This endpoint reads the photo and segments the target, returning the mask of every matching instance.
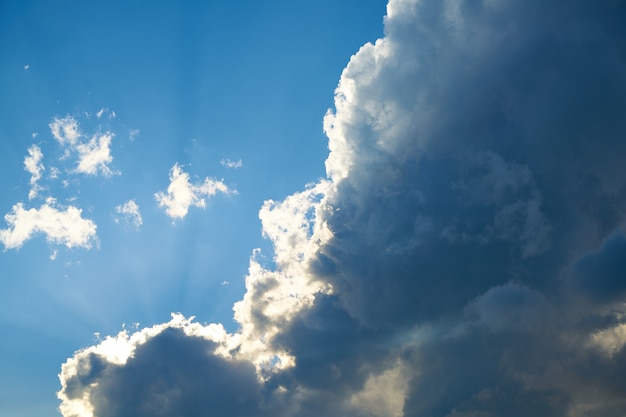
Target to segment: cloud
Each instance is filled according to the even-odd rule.
[[[140,129],[132,129],[130,130],[129,131],[129,140],[132,142],[138,137],[141,132]]]
[[[72,154],[76,154],[77,159],[76,163],[77,167],[71,172],[89,175],[96,175],[101,174],[105,176],[109,176],[120,173],[112,170],[109,165],[113,160],[110,148],[112,139],[115,135],[111,132],[97,132],[88,139],[81,131],[77,120],[71,116],[67,116],[64,118],[55,117],[49,126],[53,136],[64,150],[64,158],[69,158]],[[107,109],[102,109],[95,114],[98,120]],[[114,117],[115,112],[109,112],[110,118]]]
[[[110,176],[114,173],[107,165],[113,161],[110,151],[110,146],[113,134],[109,132],[93,136],[88,142],[77,144],[76,149],[78,156],[78,164],[75,172],[91,175],[96,175],[100,173],[106,176]]]
[[[42,173],[45,169],[43,163],[41,162],[43,158],[43,154],[40,148],[36,145],[32,145],[28,150],[28,156],[25,157],[24,162],[24,166],[25,170],[31,174],[30,184],[31,188],[28,195],[28,198],[31,199],[35,198],[42,187],[37,183],[41,179]]]
[[[133,360],[145,366],[121,364],[103,354],[91,358],[82,377],[63,376],[60,396],[100,415],[124,415],[118,403],[133,416],[150,415],[156,398],[170,399],[166,413],[194,415],[172,395],[188,386],[207,388],[201,395],[194,389],[184,401],[208,412],[216,408],[256,416],[297,416],[342,415],[354,417],[423,416],[623,416],[626,409],[626,291],[622,282],[626,201],[626,122],[623,116],[626,106],[626,29],[621,21],[626,5],[619,2],[513,0],[455,1],[391,0],[387,9],[384,38],[363,46],[344,69],[335,94],[335,107],[323,118],[330,151],[326,164],[327,178],[279,202],[267,201],[259,212],[264,234],[274,245],[274,257],[267,263],[256,250],[251,258],[244,298],[233,306],[240,328],[214,347],[179,330],[170,334],[171,350],[134,350]],[[225,342],[231,348],[218,361],[192,356],[207,379],[201,379],[191,366],[166,359],[198,350],[215,354]],[[182,191],[182,217],[194,200],[188,177],[175,164],[170,177]],[[215,382],[233,362],[242,367],[227,391],[213,397]],[[125,386],[141,385],[151,395],[133,395],[106,387]],[[235,393],[250,407],[231,409]],[[150,382],[167,380],[173,374],[176,384]],[[152,335],[145,343],[165,343]]]
[[[117,213],[123,215],[123,219],[128,223],[132,224],[137,228],[141,226],[143,222],[139,207],[133,199],[132,199],[120,205],[116,206],[115,209]],[[116,222],[120,221],[116,218]]]
[[[96,233],[96,225],[93,221],[83,218],[81,209],[70,205],[66,208],[59,207],[51,198],[39,208],[26,209],[22,203],[15,204],[10,213],[6,214],[4,218],[9,227],[5,229],[0,229],[0,240],[6,249],[14,249],[19,248],[36,234],[44,234],[49,242],[70,248],[77,247],[89,248],[97,238]]]
[[[54,117],[52,121],[49,125],[53,136],[61,146],[75,146],[82,135],[79,129],[78,122],[72,116],[67,116],[63,118]]]
[[[115,118],[116,117],[116,113],[114,111],[110,110],[107,108],[101,108],[100,110],[95,113],[95,115],[97,119],[101,119],[102,116],[108,114],[108,118],[111,119]]]
[[[63,382],[63,388],[58,397],[64,401],[59,410],[66,416],[93,416],[138,415],[168,416],[182,413],[187,416],[213,415],[218,416],[241,416],[257,414],[256,408],[260,397],[260,388],[252,365],[234,359],[230,351],[230,342],[224,328],[216,324],[202,325],[185,318],[178,314],[173,314],[171,322],[132,333],[125,330],[114,337],[107,337],[97,345],[79,352],[70,360],[64,364],[60,375]],[[116,396],[114,404],[108,400]],[[87,405],[85,399],[92,403]]]
[[[221,161],[221,165],[228,168],[232,168],[234,169],[241,168],[243,165],[242,160],[240,159],[233,161],[229,159],[222,159]]]
[[[228,194],[237,192],[224,184],[223,180],[217,180],[206,177],[203,182],[192,184],[189,179],[189,174],[183,171],[177,162],[170,170],[170,184],[167,189],[167,193],[161,192],[155,193],[155,198],[161,207],[165,207],[166,214],[174,219],[185,217],[190,206],[205,208],[206,204],[205,198],[211,198],[220,193]]]

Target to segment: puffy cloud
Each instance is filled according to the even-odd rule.
[[[192,184],[189,178],[189,174],[183,171],[177,162],[172,168],[169,175],[170,183],[166,193],[160,191],[155,194],[155,198],[161,207],[165,207],[166,214],[174,219],[185,217],[190,206],[205,208],[206,204],[205,198],[211,198],[220,193],[228,194],[237,192],[224,184],[223,180],[217,180],[206,177],[203,182]]]
[[[169,416],[174,415],[197,416],[209,415],[222,416],[244,416],[256,414],[260,396],[260,388],[252,365],[233,358],[230,351],[231,347],[225,330],[219,325],[202,325],[175,314],[170,322],[132,333],[126,330],[113,337],[107,337],[97,345],[81,351],[63,365],[60,376],[64,386],[58,397],[63,401],[60,409],[63,415],[76,417],[136,415]]]
[[[626,409],[626,292],[622,281],[626,203],[626,119],[626,28],[622,23],[626,3],[576,0],[446,1],[390,0],[385,21],[385,38],[362,47],[343,72],[335,96],[335,108],[323,118],[330,151],[326,164],[328,178],[278,202],[268,201],[260,211],[264,234],[274,244],[274,257],[265,263],[257,251],[251,259],[244,298],[233,307],[241,329],[225,337],[232,348],[220,364],[238,364],[249,371],[237,373],[236,393],[256,404],[244,411],[255,416],[482,416],[623,416]],[[153,393],[153,381],[175,374],[176,388],[197,384],[214,393],[214,364],[205,368],[205,358],[194,357],[207,379],[201,379],[183,362],[156,374],[105,359],[91,360],[97,369],[116,369],[112,373],[86,371],[84,379],[62,376],[62,396],[71,391],[83,409],[100,410],[96,415],[124,414],[115,404],[123,404],[131,415],[148,415],[155,398],[137,394],[132,402],[124,392],[97,388],[138,383]],[[210,412],[217,405],[232,406],[231,391],[218,398],[193,394],[184,399]],[[188,176],[174,166],[171,179],[181,177],[182,218],[195,197]],[[188,352],[186,343],[216,353],[202,341],[190,336],[173,350]],[[133,359],[146,364],[156,355],[136,349]],[[183,406],[172,400],[169,414],[185,414]],[[158,394],[177,390],[165,382]],[[254,368],[257,382],[251,383],[249,370]]]
[[[123,219],[127,222],[132,224],[136,227],[140,227],[142,225],[143,221],[139,208],[135,201],[131,199],[121,205],[116,206],[115,209],[117,213],[123,215]],[[116,222],[120,221],[116,218]]]
[[[45,168],[42,162],[43,154],[38,145],[32,145],[28,150],[28,156],[25,157],[24,162],[24,169],[31,174],[30,184],[31,188],[28,195],[29,199],[35,198],[42,187],[38,183]]]
[[[76,247],[90,248],[92,244],[96,239],[96,224],[91,220],[82,217],[82,210],[71,205],[66,208],[59,208],[53,200],[49,200],[39,208],[26,209],[22,203],[15,204],[10,212],[3,217],[10,228],[0,230],[0,240],[8,250],[21,247],[24,243],[35,235],[40,233],[45,235],[48,241],[57,244],[64,245],[69,248]]]

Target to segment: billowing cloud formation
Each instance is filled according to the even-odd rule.
[[[83,376],[61,373],[64,416],[155,415],[152,406],[158,397],[162,415],[222,414],[258,416],[427,416],[460,417],[520,416],[617,417],[626,415],[626,288],[624,281],[626,190],[626,48],[625,3],[580,0],[440,1],[390,0],[385,21],[385,38],[362,47],[344,70],[335,95],[335,111],[329,111],[324,120],[330,151],[326,164],[328,178],[280,202],[267,202],[260,212],[264,233],[274,243],[275,257],[270,268],[253,256],[246,282],[247,292],[234,310],[241,329],[213,344],[178,330],[160,336],[144,329],[146,349],[135,348],[132,362],[121,364],[108,357],[114,350],[103,343],[76,354],[65,366],[82,363]],[[215,382],[228,373],[241,382],[224,384],[226,392],[217,390]],[[196,362],[197,369],[177,357],[173,351]],[[121,387],[139,386],[131,398]]]
[[[143,221],[139,208],[135,201],[131,199],[121,205],[116,206],[115,209],[117,213],[122,215],[125,221],[132,224],[136,227],[140,227],[142,225]],[[115,220],[118,221],[118,219]]]
[[[5,215],[5,220],[9,227],[8,229],[0,229],[0,240],[7,249],[20,248],[23,243],[39,233],[44,234],[49,242],[64,245],[69,248],[76,247],[90,248],[96,237],[96,226],[93,221],[83,218],[81,209],[70,205],[66,208],[59,208],[53,198],[49,200],[39,208],[24,209],[22,202],[14,205],[11,212]]]
[[[192,206],[204,208],[206,204],[205,198],[209,198],[213,197],[218,193],[236,193],[236,191],[228,188],[222,180],[216,180],[207,177],[202,183],[198,183],[192,184],[189,179],[189,174],[183,171],[177,162],[171,169],[169,174],[170,184],[167,189],[167,193],[161,192],[156,192],[155,197],[160,206],[165,208],[167,215],[174,219],[179,218],[183,218],[187,215],[189,207]]]

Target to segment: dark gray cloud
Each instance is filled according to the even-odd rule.
[[[260,212],[265,234],[273,242],[276,255],[271,269],[252,257],[245,298],[234,307],[241,331],[207,339],[195,336],[204,326],[188,323],[172,332],[145,330],[130,359],[113,363],[94,353],[113,349],[102,344],[79,353],[66,364],[60,398],[74,407],[93,408],[93,415],[156,415],[146,407],[163,401],[170,415],[377,416],[487,417],[492,416],[623,416],[626,412],[626,282],[624,274],[626,193],[626,1],[540,0],[427,1],[391,0],[385,20],[385,38],[362,48],[344,70],[336,93],[335,110],[326,115],[324,125],[329,138],[328,179],[280,202],[268,202]],[[72,413],[67,405],[64,416],[88,416],[88,411]],[[92,365],[79,373],[81,360]]]

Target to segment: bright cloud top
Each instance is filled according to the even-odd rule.
[[[170,182],[166,192],[159,191],[154,195],[160,207],[165,207],[166,214],[174,219],[179,218],[184,218],[187,214],[190,206],[204,208],[206,205],[206,198],[211,198],[219,193],[226,194],[233,194],[237,192],[224,184],[223,180],[217,180],[206,177],[203,182],[195,183],[191,183],[189,174],[183,171],[181,167],[177,163],[171,168],[169,176]]]
[[[259,212],[264,234],[274,245],[273,263],[265,267],[255,251],[250,262],[244,298],[233,306],[239,331],[210,338],[193,335],[171,323],[137,331],[140,342],[128,347],[127,336],[76,353],[63,367],[59,396],[64,417],[153,416],[157,415],[218,416],[480,417],[514,416],[561,417],[622,417],[626,410],[626,286],[623,275],[626,268],[626,122],[625,3],[566,0],[454,1],[390,0],[385,19],[385,38],[363,46],[344,69],[335,94],[335,108],[323,118],[330,151],[326,164],[327,178],[279,202],[267,201]],[[194,185],[176,163],[170,173],[171,187],[155,196],[171,217],[184,217],[190,205],[203,205],[200,198],[220,191],[210,180]]]
[[[24,243],[38,233],[45,235],[47,240],[52,243],[64,245],[69,248],[77,247],[90,248],[96,239],[96,224],[92,221],[82,217],[82,210],[71,205],[66,208],[59,207],[53,199],[50,199],[38,209],[33,208],[25,209],[22,203],[14,205],[11,212],[5,215],[5,220],[10,228],[0,230],[0,240],[8,250],[21,247]]]

